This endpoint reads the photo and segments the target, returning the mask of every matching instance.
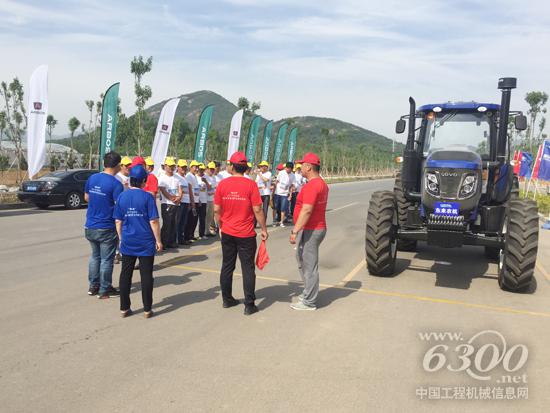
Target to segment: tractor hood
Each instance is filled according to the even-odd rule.
[[[440,168],[463,169],[472,169],[477,170],[481,169],[482,163],[481,156],[465,146],[454,146],[443,149],[437,149],[430,152],[427,157],[425,166],[428,168]]]

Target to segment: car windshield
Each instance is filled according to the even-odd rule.
[[[37,180],[42,181],[61,180],[70,175],[70,172],[66,171],[54,171],[56,172],[51,172],[37,179]]]
[[[490,121],[486,113],[465,113],[456,111],[439,113],[430,112],[427,116],[426,138],[424,146],[424,155],[431,151],[438,149],[444,149],[458,146],[465,147],[477,153],[481,156],[489,154]]]

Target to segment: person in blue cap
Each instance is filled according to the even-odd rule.
[[[133,272],[136,261],[139,257],[139,268],[140,272],[142,297],[145,317],[150,318],[153,314],[152,310],[153,292],[153,270],[155,251],[162,251],[158,210],[154,198],[148,193],[143,190],[147,179],[147,173],[141,164],[131,168],[129,179],[129,189],[119,195],[113,215],[115,220],[118,236],[120,240],[120,251],[122,255],[122,265],[119,284],[120,292],[120,308],[122,317],[126,317],[132,314],[130,296],[130,290]]]

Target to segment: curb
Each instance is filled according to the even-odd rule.
[[[18,203],[0,204],[0,211],[5,210],[9,210],[20,209],[29,208],[33,206],[30,204],[19,202]]]

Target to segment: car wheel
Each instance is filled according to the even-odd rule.
[[[43,203],[37,203],[35,204],[37,208],[42,209],[47,209],[49,206],[49,204]]]
[[[82,200],[81,195],[77,192],[71,192],[66,196],[65,203],[65,207],[68,209],[77,209],[81,207],[82,205]]]

